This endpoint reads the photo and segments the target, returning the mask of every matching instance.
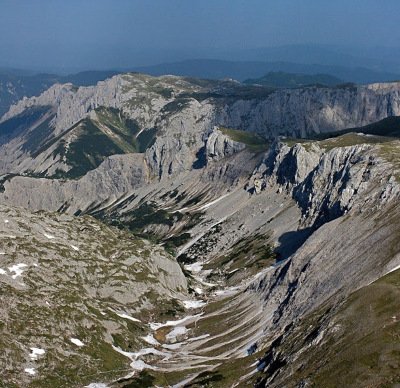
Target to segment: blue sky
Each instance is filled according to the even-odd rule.
[[[207,49],[239,49],[293,44],[314,43],[342,45],[400,46],[400,29],[399,24],[400,0],[183,0],[0,0],[0,65],[41,67],[120,67],[143,64],[147,61],[157,61],[157,55],[152,59],[148,52],[172,53],[176,51],[195,54],[207,53]]]

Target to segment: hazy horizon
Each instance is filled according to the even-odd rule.
[[[157,0],[149,1],[127,0],[71,0],[67,2],[59,0],[3,0],[0,4],[0,66],[47,71],[78,71],[88,69],[119,69],[196,58],[210,58],[232,60],[284,60],[304,62],[308,60],[333,64],[362,64],[364,58],[367,67],[400,69],[400,31],[396,28],[400,5],[399,1],[387,0],[384,5],[376,0],[350,1],[339,0],[334,3],[318,0],[283,0],[279,2],[260,0],[205,0],[197,3],[180,0]],[[292,46],[293,53],[277,52],[280,46]],[[315,51],[307,53],[307,47],[311,47]]]

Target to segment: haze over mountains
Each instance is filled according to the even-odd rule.
[[[70,82],[78,86],[94,85],[99,81],[121,72],[133,71],[156,76],[168,74],[180,76],[196,77],[216,80],[230,78],[240,81],[260,78],[271,72],[281,72],[294,74],[314,76],[320,74],[337,78],[336,84],[348,82],[362,84],[394,81],[400,79],[400,57],[396,53],[400,50],[379,49],[360,52],[359,56],[349,53],[347,48],[313,45],[294,45],[273,48],[240,50],[229,52],[210,50],[203,51],[220,59],[201,59],[197,58],[138,66],[134,64],[136,60],[132,58],[132,64],[127,68],[114,67],[109,69],[95,70],[98,66],[94,64],[91,69],[68,75],[38,72],[28,68],[23,70],[8,68],[0,68],[0,113],[5,113],[9,106],[25,96],[29,97],[40,93],[55,83],[66,83]],[[167,58],[177,59],[195,55],[194,50],[190,54],[183,51],[170,53],[164,56],[159,54],[160,61]],[[374,53],[382,54],[381,58],[373,57]],[[332,79],[327,85],[335,84]],[[147,56],[142,53],[141,60]],[[279,86],[273,82],[270,86]],[[283,83],[280,86],[291,86]],[[393,52],[393,56],[389,56],[389,52]]]

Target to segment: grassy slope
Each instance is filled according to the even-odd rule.
[[[294,387],[303,382],[307,382],[309,387],[324,387],[328,388],[345,387],[391,387],[400,382],[400,312],[399,308],[400,294],[400,271],[398,270],[355,292],[343,302],[332,309],[329,302],[317,311],[299,322],[283,341],[281,345],[274,349],[275,359],[285,360],[287,364],[270,386],[278,386]],[[262,381],[258,387],[264,387]]]
[[[289,138],[284,140],[284,142],[291,146],[297,143],[308,143],[314,141],[320,141],[322,145],[334,144],[337,140],[337,146],[344,146],[367,143],[379,143],[389,141],[400,138],[400,117],[392,116],[394,117],[389,117],[377,122],[366,126],[346,129],[338,131],[318,134],[307,139],[295,139]],[[363,136],[359,134],[370,135],[374,136]]]
[[[242,143],[246,145],[248,149],[255,152],[259,152],[264,151],[268,148],[268,144],[267,140],[258,134],[252,132],[240,130],[230,128],[220,127],[220,131],[234,141]]]
[[[82,217],[67,220],[56,215],[37,214],[25,219],[19,209],[0,214],[10,219],[10,224],[16,223],[21,234],[14,239],[2,235],[0,247],[8,254],[2,257],[1,267],[5,269],[12,264],[27,260],[37,262],[37,267],[29,265],[21,279],[26,284],[25,288],[11,287],[3,275],[0,290],[0,302],[2,306],[0,349],[7,349],[7,353],[0,356],[1,373],[0,387],[22,386],[18,383],[25,367],[31,366],[36,368],[37,374],[26,387],[81,387],[94,381],[109,381],[130,372],[129,360],[112,349],[112,343],[128,352],[146,346],[140,337],[147,333],[144,325],[121,318],[112,311],[141,311],[135,315],[144,321],[151,319],[170,319],[176,313],[177,305],[173,298],[166,298],[158,292],[159,288],[154,274],[158,274],[159,269],[151,263],[154,255],[152,246],[128,233],[109,228],[89,217]],[[47,352],[35,362],[29,362],[29,346],[40,346]],[[57,236],[52,240],[44,239],[36,229],[42,224]],[[79,349],[69,341],[70,336],[80,338],[86,345]],[[79,252],[71,248],[70,243],[79,244]],[[157,301],[157,309],[152,310],[153,301]]]
[[[64,139],[61,139],[60,143],[53,155],[60,153],[73,168],[66,173],[60,171],[56,177],[69,178],[76,178],[97,167],[103,162],[105,158],[111,155],[138,152],[143,152],[151,145],[154,140],[155,132],[151,130],[145,131],[138,136],[139,128],[136,122],[124,116],[119,110],[110,108],[100,108],[96,110],[97,118],[93,119],[87,118],[82,120],[67,132],[74,131],[77,135],[77,139],[67,147]]]

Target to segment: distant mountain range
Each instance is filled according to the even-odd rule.
[[[352,82],[362,84],[378,82],[386,82],[400,79],[400,74],[379,71],[361,67],[354,68],[330,65],[308,64],[285,62],[240,61],[230,61],[210,59],[196,59],[177,62],[158,64],[160,65],[137,67],[133,69],[136,71],[156,76],[167,74],[214,79],[232,78],[241,81],[251,78],[258,78],[263,76],[269,72],[282,72],[312,75],[319,74],[328,74],[338,78],[346,82]]]
[[[270,87],[283,88],[289,88],[307,86],[314,85],[333,86],[338,85],[343,83],[343,81],[336,77],[332,76],[328,74],[317,74],[313,75],[303,74],[288,73],[282,72],[270,72],[262,77],[258,78],[245,80],[244,83],[249,84],[254,84],[266,86]]]
[[[268,80],[270,86],[277,87],[284,87],[299,86],[317,83],[328,85],[334,85],[338,83],[349,82],[361,84],[399,80],[400,74],[379,71],[361,67],[354,68],[332,65],[326,65],[283,62],[241,61],[231,61],[211,59],[194,59],[177,62],[163,63],[156,65],[101,71],[86,71],[68,75],[45,74],[37,74],[24,70],[0,68],[0,116],[6,112],[11,105],[23,98],[38,95],[55,83],[72,83],[77,86],[86,86],[93,85],[100,81],[122,72],[137,72],[157,76],[169,74],[174,75],[217,80],[231,78],[242,82],[250,79],[256,83],[269,84],[262,80],[254,81],[272,72],[276,72],[297,74],[297,76],[284,76],[285,80],[278,80],[279,76],[275,74],[272,79]]]

